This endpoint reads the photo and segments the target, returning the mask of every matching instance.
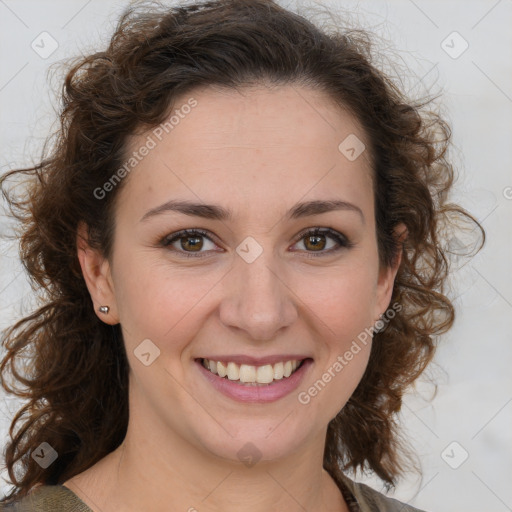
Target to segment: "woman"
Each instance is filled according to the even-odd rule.
[[[23,263],[45,295],[42,307],[4,333],[6,354],[0,367],[4,389],[28,400],[13,421],[4,457],[14,489],[4,500],[4,510],[151,511],[311,510],[333,511],[416,510],[351,480],[343,470],[371,470],[391,488],[407,467],[395,423],[405,389],[420,375],[433,356],[436,336],[451,328],[455,309],[443,292],[448,266],[441,233],[456,217],[480,224],[462,208],[445,202],[454,174],[444,155],[451,135],[447,124],[436,114],[408,101],[371,62],[370,44],[362,32],[328,34],[269,0],[219,0],[174,8],[142,6],[125,12],[107,49],[77,61],[65,79],[59,141],[35,168],[7,173],[2,186],[14,214],[24,223],[21,244]],[[32,176],[25,202],[7,193],[6,180],[20,172]],[[18,363],[30,348],[34,352],[25,368]]]

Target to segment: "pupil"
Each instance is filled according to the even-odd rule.
[[[312,243],[313,247],[318,248],[323,248],[322,240],[323,236],[321,235],[314,235],[316,236],[312,236],[308,237],[308,242],[311,243]],[[312,240],[316,240],[316,242],[311,242]]]
[[[191,249],[196,250],[201,249],[202,245],[200,237],[184,237],[186,238],[182,238],[182,248],[187,249]],[[188,241],[193,240],[192,244],[188,244],[191,246],[189,247],[185,247],[184,243],[183,245],[183,240],[187,240]]]

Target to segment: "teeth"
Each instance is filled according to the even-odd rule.
[[[227,366],[225,365],[221,362],[217,362],[217,374],[221,377],[225,377],[227,374]],[[216,372],[211,372],[214,373]]]
[[[232,362],[229,362],[227,366],[227,376],[229,380],[239,380],[240,368],[238,365]]]
[[[256,382],[261,383],[271,383],[273,380],[273,369],[272,365],[268,364],[257,368],[256,377]]]
[[[243,364],[240,367],[239,375],[239,379],[241,382],[248,383],[252,383],[256,382],[256,378],[257,374],[255,366]]]
[[[273,365],[269,364],[257,367],[252,365],[243,364],[239,365],[233,362],[224,363],[220,361],[215,361],[203,359],[202,364],[209,371],[222,377],[226,377],[230,380],[235,381],[239,381],[242,383],[250,383],[269,384],[276,380],[289,377],[298,367],[301,361],[297,360],[291,360],[283,362],[279,362]]]
[[[281,362],[274,364],[274,379],[279,380],[283,378],[284,374],[284,364]]]

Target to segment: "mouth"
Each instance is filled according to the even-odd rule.
[[[306,359],[299,360],[295,359],[285,361],[281,361],[274,364],[267,364],[259,366],[247,364],[238,364],[232,361],[225,362],[212,360],[206,358],[202,358],[197,360],[209,371],[213,374],[225,379],[249,386],[268,385],[280,380],[289,378],[293,374],[300,368]]]
[[[261,365],[245,364],[241,362],[247,358],[236,357],[241,364],[230,361],[219,361],[214,359],[202,358],[195,359],[196,367],[209,387],[238,402],[249,403],[267,403],[276,401],[294,392],[308,373],[313,364],[313,359],[309,357],[301,359],[289,359]]]

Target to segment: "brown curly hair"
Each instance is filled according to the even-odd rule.
[[[34,167],[9,171],[0,182],[12,215],[20,222],[20,257],[41,300],[37,310],[3,332],[3,342],[6,352],[0,367],[3,388],[26,401],[12,421],[4,457],[13,489],[5,500],[12,501],[25,495],[38,483],[59,484],[87,469],[120,445],[126,433],[128,420],[128,364],[119,325],[109,327],[97,318],[79,265],[76,246],[77,227],[82,220],[88,227],[89,243],[110,257],[114,228],[113,212],[116,198],[126,179],[100,201],[93,193],[124,163],[127,138],[141,128],[155,127],[166,119],[175,97],[198,87],[212,84],[235,88],[261,83],[304,85],[322,91],[358,118],[370,141],[375,196],[376,228],[380,264],[391,266],[401,250],[402,256],[391,300],[402,306],[382,331],[375,333],[368,366],[353,396],[328,426],[323,467],[332,474],[347,469],[373,470],[388,486],[394,485],[404,466],[396,419],[404,391],[423,371],[433,356],[437,336],[452,327],[455,309],[443,291],[449,271],[449,248],[441,236],[447,226],[457,226],[459,220],[477,225],[485,242],[485,234],[478,221],[461,207],[446,201],[455,175],[446,155],[452,131],[439,113],[430,107],[432,99],[413,102],[393,83],[392,79],[373,65],[371,37],[362,29],[326,30],[276,4],[273,0],[215,0],[170,8],[153,2],[130,5],[124,12],[107,49],[78,59],[69,68],[63,87],[59,129],[50,150],[47,143],[40,162]],[[44,440],[59,453],[59,458],[44,470],[29,455]],[[26,196],[16,197],[5,188],[8,178],[26,178]],[[393,228],[403,222],[409,234],[402,243],[393,236]]]

